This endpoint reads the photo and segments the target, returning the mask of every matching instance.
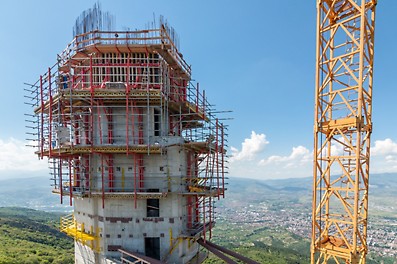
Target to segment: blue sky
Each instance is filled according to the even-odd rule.
[[[315,57],[316,0],[297,1],[293,0],[273,1],[269,0],[231,1],[222,0],[214,1],[116,1],[102,0],[101,4],[104,11],[108,11],[116,17],[117,29],[130,28],[142,28],[156,16],[164,15],[180,35],[180,47],[186,61],[192,65],[194,79],[200,82],[200,87],[205,89],[208,97],[218,110],[233,110],[232,114],[224,115],[234,119],[227,122],[229,129],[230,176],[267,179],[311,176],[312,161]],[[3,11],[0,21],[2,37],[0,43],[0,69],[1,73],[0,92],[0,110],[2,114],[0,130],[0,179],[12,176],[26,177],[46,174],[46,162],[37,162],[31,150],[24,147],[25,132],[24,113],[31,110],[23,104],[23,82],[33,83],[47,68],[56,62],[56,56],[72,39],[72,26],[82,11],[91,7],[97,1],[31,1],[18,1],[1,1],[0,6]],[[374,130],[372,136],[372,153],[371,172],[397,172],[397,107],[396,101],[397,48],[397,1],[385,0],[379,2],[377,8],[373,110]]]

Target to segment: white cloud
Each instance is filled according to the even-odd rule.
[[[392,155],[387,155],[385,158],[386,162],[392,163],[397,162],[397,157]]]
[[[390,138],[386,138],[385,140],[376,140],[373,147],[372,146],[371,151],[372,155],[376,156],[383,155],[387,156],[390,155],[396,155],[397,153],[397,143],[393,142]]]
[[[230,148],[232,153],[229,165],[229,172],[231,176],[261,179],[268,179],[302,177],[308,177],[311,175],[312,161],[312,154],[306,147],[302,146],[294,147],[288,156],[270,155],[269,157],[269,149],[266,147],[269,143],[265,134],[258,134],[254,131],[252,131],[250,137],[245,139],[242,143],[241,151],[234,147]],[[262,158],[267,156],[269,158]]]
[[[335,139],[337,140],[342,143],[341,143],[336,142],[332,142],[331,149],[331,156],[336,156],[345,154],[344,153],[344,146],[345,145],[341,144],[344,143],[347,145],[349,145],[348,141],[347,143],[344,137],[336,137]],[[325,156],[327,155],[327,151],[328,151],[327,147],[328,147],[326,143],[325,146],[322,151],[322,155]]]
[[[376,140],[374,144],[371,148],[371,173],[388,173],[397,172],[397,143],[390,139],[391,138],[387,138],[383,140]]]
[[[251,132],[251,136],[250,138],[246,138],[242,144],[242,147],[240,152],[236,147],[231,147],[232,155],[231,159],[230,157],[230,162],[237,161],[249,160],[253,160],[256,156],[264,150],[265,146],[270,143],[266,140],[266,135],[264,134],[258,134],[254,131]]]
[[[34,148],[25,146],[25,142],[12,138],[5,140],[0,139],[0,175],[2,179],[7,178],[13,176],[25,177],[29,177],[33,176],[29,173],[36,172],[40,172],[47,173],[47,163],[46,159],[39,161],[37,157],[34,153]]]
[[[342,144],[332,144],[331,147],[331,156],[334,156],[343,155],[344,151],[344,148]],[[326,149],[324,149],[324,155],[326,155]]]
[[[312,176],[313,162],[313,152],[304,146],[300,145],[292,148],[289,154],[285,155],[279,155],[276,153],[269,153],[271,149],[266,147],[268,143],[264,134],[257,134],[253,131],[250,138],[245,139],[242,145],[241,151],[232,147],[232,155],[229,166],[229,172],[231,176],[264,179],[280,179],[285,178],[308,177]],[[388,173],[397,172],[397,142],[387,138],[383,140],[376,140],[371,147],[371,163],[370,167],[371,173]],[[332,155],[343,155],[343,145],[339,144],[332,144],[331,149]],[[337,164],[334,164],[333,173],[340,173],[336,170],[340,169]]]
[[[279,167],[283,168],[290,167],[290,168],[295,167],[293,168],[299,167],[312,161],[312,155],[308,149],[306,147],[302,146],[297,146],[299,147],[293,147],[292,150],[291,154],[287,156],[282,156],[274,155],[267,158],[259,161],[259,165],[267,166],[272,165],[276,165]]]

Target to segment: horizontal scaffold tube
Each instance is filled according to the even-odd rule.
[[[201,238],[200,240],[199,238],[198,243],[208,249],[212,252],[211,248],[229,255],[236,258],[241,261],[248,264],[260,264],[260,263],[250,259],[240,254],[225,248],[215,244],[209,241],[205,241],[205,243],[204,242]],[[203,245],[205,244],[205,246]]]
[[[200,238],[200,239],[196,241],[202,246],[207,249],[218,257],[225,261],[226,263],[231,264],[237,264],[237,262],[236,262],[218,250],[212,247],[206,242],[204,242],[204,240]]]
[[[136,252],[132,252],[122,249],[117,250],[121,253],[139,260],[136,261],[138,261],[153,264],[164,264],[164,262],[152,258],[147,256],[145,256]],[[135,261],[134,263],[136,263]]]

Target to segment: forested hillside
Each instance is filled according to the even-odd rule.
[[[52,213],[43,212],[24,208],[6,207],[1,207],[0,212],[0,264],[32,263],[44,263],[65,264],[74,263],[73,240],[60,232],[58,227],[59,221],[59,215]]]

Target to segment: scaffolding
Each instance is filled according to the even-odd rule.
[[[73,214],[61,217],[60,226],[60,231],[72,237],[83,244],[88,246],[96,252],[100,252],[100,247],[99,243],[100,237],[99,238],[100,229],[96,227],[96,231],[91,225],[88,231],[83,223],[77,222]]]
[[[191,67],[187,64],[178,50],[173,32],[161,19],[159,28],[137,31],[102,31],[96,30],[77,35],[69,45],[58,56],[58,62],[41,75],[38,81],[25,89],[27,104],[31,105],[33,114],[27,114],[30,139],[40,159],[47,157],[54,188],[53,192],[60,195],[61,204],[67,196],[71,206],[75,197],[85,198],[100,197],[104,209],[106,199],[133,199],[136,207],[137,199],[164,198],[171,193],[177,193],[186,202],[187,220],[186,232],[178,235],[185,239],[209,235],[215,223],[214,202],[225,195],[227,133],[227,129],[214,114],[214,109],[197,83],[191,82]],[[174,146],[182,147],[186,152],[186,168],[181,170],[170,169],[173,165],[167,154]],[[158,170],[153,169],[153,160],[160,165]]]

